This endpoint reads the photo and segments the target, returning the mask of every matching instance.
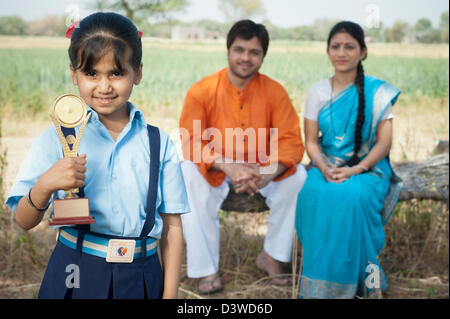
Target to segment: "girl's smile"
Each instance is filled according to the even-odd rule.
[[[100,104],[106,105],[104,104],[109,104],[113,102],[117,96],[115,97],[99,97],[95,96],[92,98],[96,99]]]

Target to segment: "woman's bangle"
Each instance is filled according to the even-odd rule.
[[[316,164],[318,164],[316,160],[319,156],[322,160],[323,162],[324,160],[324,159],[322,155],[322,153],[319,153],[317,154],[313,157],[311,161],[314,166],[319,166]]]
[[[356,166],[352,166],[356,168],[361,168],[362,170],[366,172],[370,170],[369,169],[367,166],[359,165],[354,165]]]
[[[31,194],[31,192],[32,188],[31,187],[27,195],[27,200],[30,205],[31,206],[35,209],[40,212],[45,212],[47,210],[50,205],[50,200],[48,203],[44,208],[40,208],[36,207],[34,203],[32,202],[30,194]]]

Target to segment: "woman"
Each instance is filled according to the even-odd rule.
[[[296,227],[299,239],[303,246],[303,267],[300,294],[300,298],[353,298],[357,295],[364,296],[372,295],[386,288],[387,282],[377,258],[384,245],[384,227],[397,201],[400,188],[397,177],[392,171],[388,157],[392,141],[392,107],[396,101],[400,91],[386,82],[364,74],[362,62],[368,55],[362,28],[353,22],[344,21],[335,25],[330,32],[328,39],[327,53],[336,73],[332,77],[316,83],[310,90],[306,99],[305,120],[306,149],[314,167],[309,170],[307,180],[298,197],[296,221]]]

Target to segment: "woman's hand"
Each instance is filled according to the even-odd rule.
[[[331,171],[333,167],[326,165],[322,166],[324,167],[319,167],[319,169],[321,172],[323,176],[327,181],[328,182],[330,182],[334,181],[333,177],[331,173]]]
[[[364,169],[355,166],[351,167],[346,166],[344,167],[336,167],[332,168],[329,172],[332,180],[331,181],[335,183],[339,183],[343,182],[352,176],[355,175],[362,173]]]

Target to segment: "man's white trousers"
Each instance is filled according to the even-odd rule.
[[[196,165],[190,161],[183,161],[181,165],[186,186],[191,213],[181,215],[184,235],[187,246],[187,275],[191,278],[198,278],[207,276],[218,272],[220,248],[220,233],[218,212],[229,191],[229,179],[226,179],[219,187],[212,187],[200,173]],[[272,257],[281,262],[287,262],[291,260],[295,221],[295,213],[298,194],[306,180],[307,174],[303,165],[298,164],[296,173],[278,182],[271,182],[259,191],[266,199],[266,203],[270,210],[267,221],[268,228],[264,243],[264,250]]]

